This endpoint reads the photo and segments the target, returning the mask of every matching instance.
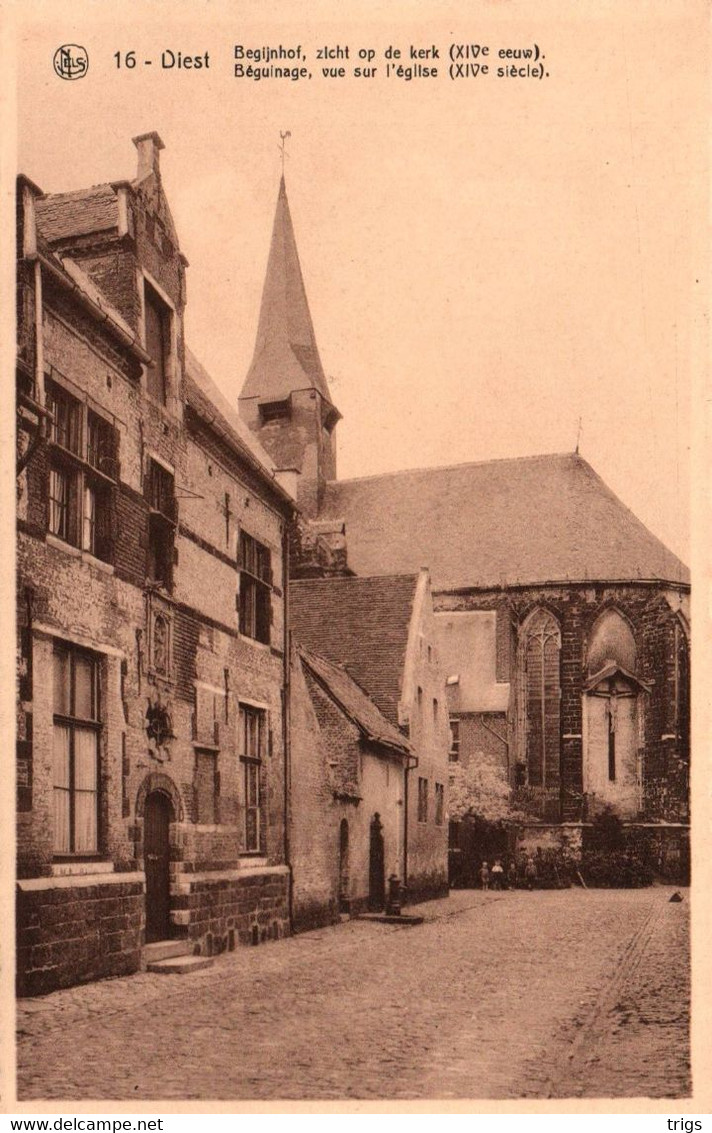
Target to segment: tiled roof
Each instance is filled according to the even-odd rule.
[[[286,399],[293,390],[316,389],[330,405],[331,399],[320,359],[303,280],[285,186],[282,178],[279,192],[262,298],[254,356],[240,397],[271,401]]]
[[[345,520],[349,567],[360,575],[429,568],[434,590],[565,581],[646,579],[688,583],[689,569],[632,514],[579,455],[569,454],[502,460],[402,472],[328,484],[321,516]]]
[[[354,722],[367,739],[394,749],[406,755],[412,751],[412,747],[403,734],[386,720],[375,704],[349,675],[343,667],[335,665],[321,656],[301,647],[298,651],[302,661],[350,719]]]
[[[370,697],[391,724],[398,725],[398,707],[409,630],[418,575],[397,575],[382,577],[360,578],[344,577],[298,580],[290,583],[289,596],[292,628],[296,643],[310,651],[317,652],[333,663],[342,666]]]
[[[185,392],[187,403],[201,419],[212,425],[217,423],[220,429],[239,450],[246,451],[262,465],[267,476],[274,482],[275,466],[271,458],[259,443],[256,437],[232,407],[210,376],[186,346],[185,353]]]
[[[110,184],[102,184],[86,189],[68,193],[52,194],[37,200],[36,207],[37,222],[41,231],[50,243],[73,237],[114,228],[118,226],[118,208],[116,192]]]

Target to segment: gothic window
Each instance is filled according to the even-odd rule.
[[[680,757],[685,761],[689,761],[690,723],[690,678],[689,643],[685,630],[677,618],[674,625],[674,696],[675,730],[678,741]]]
[[[528,620],[523,630],[526,767],[528,786],[545,787],[550,774],[558,771],[560,752],[560,658],[561,639],[558,623],[548,611],[540,609],[534,612]]]
[[[635,641],[630,626],[625,618],[616,610],[608,609],[598,618],[593,628],[587,654],[588,672],[593,675],[603,669],[607,663],[614,662],[629,673],[634,674],[636,670],[637,658]]]

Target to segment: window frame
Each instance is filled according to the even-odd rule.
[[[450,743],[448,754],[448,763],[460,763],[460,754],[461,736],[460,729],[461,719],[459,715],[449,715]]]
[[[242,829],[245,855],[261,855],[263,850],[264,825],[262,811],[263,798],[262,769],[268,748],[269,738],[268,711],[264,708],[246,703],[240,702],[238,712],[238,738],[239,758],[243,768],[242,782],[243,800],[243,818]],[[251,727],[248,731],[248,721],[254,722],[254,731],[250,737]]]
[[[436,826],[442,826],[444,822],[444,784],[436,782],[434,787],[435,813],[434,821]]]
[[[173,386],[174,352],[173,335],[175,311],[174,307],[152,279],[143,273],[143,337],[144,347],[155,364],[145,366],[145,390],[148,397],[163,409],[167,408]],[[149,333],[149,310],[155,314],[161,341],[161,365],[160,370],[150,350],[155,336]],[[158,382],[154,379],[160,374]]]
[[[57,846],[58,834],[56,821],[53,816],[52,831],[52,851],[54,860],[71,859],[93,859],[100,856],[102,832],[101,825],[101,738],[103,734],[101,682],[101,656],[65,640],[55,639],[53,649],[53,745],[56,728],[67,729],[69,741],[68,786],[58,785],[55,758],[53,753],[52,778],[53,812],[58,790],[69,795],[68,822],[69,848]],[[95,737],[94,789],[90,790],[76,786],[77,771],[76,738],[78,732],[92,733]],[[94,824],[95,838],[93,847],[77,849],[77,794],[92,794],[94,798]],[[91,717],[78,716],[76,702],[77,684],[76,671],[78,657],[91,665]],[[69,674],[69,703],[67,712],[57,711],[57,670],[58,656],[66,654]]]
[[[272,553],[269,547],[241,528],[238,539],[239,593],[238,604],[238,626],[240,635],[269,646],[271,639],[272,603]]]
[[[417,822],[425,825],[428,821],[429,803],[429,780],[424,777],[418,777]]]
[[[149,453],[144,488],[144,493],[149,509],[148,542],[146,560],[146,575],[148,582],[161,587],[170,593],[174,585],[173,570],[175,563],[175,535],[178,515],[174,473]],[[163,569],[151,571],[152,563],[157,565],[161,562]]]
[[[47,380],[47,405],[51,415],[49,434],[49,464],[47,484],[47,534],[101,561],[111,564],[113,560],[112,515],[115,492],[119,477],[118,455],[119,447],[119,432],[116,426],[82,399],[69,392],[55,377]],[[67,499],[62,500],[54,493],[58,480],[64,481]],[[66,420],[60,427],[62,416]]]

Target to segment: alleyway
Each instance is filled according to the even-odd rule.
[[[141,975],[68,990],[19,1004],[19,1099],[75,1099],[476,1098],[602,1096],[680,1097],[689,1094],[688,1003],[688,901],[670,905],[671,888],[638,891],[456,892],[449,899],[420,906],[427,923],[412,929],[354,921],[273,944],[243,949],[218,960],[212,968],[186,976]]]

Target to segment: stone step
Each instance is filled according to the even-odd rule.
[[[394,924],[399,924],[405,926],[411,926],[423,924],[424,918],[422,915],[408,914],[402,914],[398,915],[382,913],[364,913],[359,915],[357,919],[379,923]]]
[[[214,958],[203,956],[178,956],[147,963],[147,971],[162,974],[176,974],[180,975],[199,970],[212,966],[214,962]]]
[[[190,955],[192,951],[192,943],[187,940],[164,940],[150,943],[145,945],[143,951],[143,957],[145,962],[153,962],[178,956]]]

